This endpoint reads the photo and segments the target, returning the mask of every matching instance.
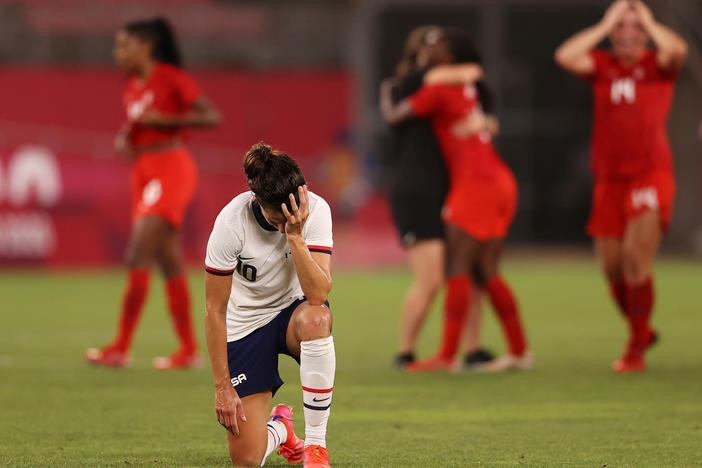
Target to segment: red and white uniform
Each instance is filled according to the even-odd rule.
[[[286,236],[267,223],[254,199],[253,192],[245,192],[234,198],[218,215],[208,242],[205,263],[206,271],[215,275],[226,276],[233,275],[232,287],[227,312],[227,341],[236,341],[269,323],[285,308],[304,296],[297,274],[293,257]],[[309,215],[303,227],[302,236],[311,252],[332,253],[333,243],[331,210],[326,200],[309,191]]]
[[[160,129],[140,125],[136,122],[147,109],[152,109],[164,114],[177,115],[186,113],[201,95],[201,90],[191,77],[178,67],[158,62],[147,79],[142,81],[139,77],[131,77],[127,83],[124,93],[124,102],[129,133],[129,141],[134,147],[147,149],[138,155],[132,170],[132,210],[134,219],[152,215],[161,215],[175,227],[181,227],[186,209],[194,193],[197,181],[197,170],[191,155],[184,147],[151,151],[147,148],[162,145],[167,145],[178,138],[184,141],[185,133],[183,128]]]
[[[667,134],[666,124],[672,101],[676,73],[662,70],[657,63],[655,51],[647,49],[641,59],[631,66],[625,67],[611,54],[600,49],[590,52],[595,64],[594,72],[584,78],[591,82],[594,102],[594,119],[591,147],[591,165],[595,180],[593,207],[587,231],[594,237],[607,236],[621,237],[629,220],[645,211],[658,210],[665,228],[669,225],[672,214],[672,206],[675,189],[672,154]]]
[[[513,174],[497,154],[487,132],[467,137],[458,136],[453,128],[478,108],[477,93],[475,86],[433,85],[423,87],[408,99],[416,116],[429,118],[440,145],[449,172],[450,186],[443,212],[444,221],[448,224],[455,225],[476,239],[483,241],[505,237],[516,211],[517,197],[517,185]]]

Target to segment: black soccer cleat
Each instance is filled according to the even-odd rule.
[[[495,356],[489,351],[482,348],[478,350],[468,354],[465,356],[463,364],[464,368],[469,369],[475,369],[479,368],[483,365],[495,359]]]
[[[408,364],[415,362],[415,357],[414,353],[406,353],[398,354],[395,358],[393,362],[393,367],[397,370],[405,370]]]

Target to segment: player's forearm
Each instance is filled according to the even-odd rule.
[[[556,62],[562,67],[568,70],[573,70],[578,64],[582,60],[605,39],[610,29],[603,21],[576,34],[565,41],[555,52],[554,57]]]
[[[213,127],[219,125],[221,119],[219,115],[216,111],[209,112],[193,112],[186,115],[183,120],[183,125],[190,127],[206,128]]]
[[[321,305],[325,303],[332,286],[332,280],[330,275],[313,259],[309,249],[301,236],[289,236],[288,241],[293,257],[299,282],[305,296],[311,305]]]
[[[192,111],[184,114],[164,116],[162,120],[153,126],[164,128],[178,128],[183,127],[206,128],[215,126],[219,124],[220,118],[218,114],[214,112],[206,112]]]
[[[394,103],[392,97],[392,83],[388,81],[384,81],[381,85],[380,96],[380,109],[383,120],[390,125],[394,125],[414,117],[414,115],[409,101],[405,99],[397,103]]]
[[[472,63],[462,63],[464,64],[443,65],[437,66],[428,71],[424,77],[423,82],[428,85],[435,84],[466,84],[473,83],[481,79],[483,75],[483,69],[480,65]]]
[[[688,46],[684,39],[673,30],[658,22],[653,21],[644,25],[644,26],[649,35],[656,46],[660,65],[666,68],[677,68],[681,67],[688,53]]]
[[[212,305],[208,304],[206,308],[205,325],[206,340],[211,363],[214,383],[215,387],[222,387],[231,384],[230,380],[227,355],[226,314],[226,302],[223,306],[222,304]]]

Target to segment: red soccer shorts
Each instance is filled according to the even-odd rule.
[[[134,221],[147,216],[156,215],[163,217],[173,226],[177,228],[182,226],[186,210],[194,194],[197,182],[197,169],[189,152],[182,148],[139,154],[132,168],[131,180],[132,186],[132,213]]]
[[[648,211],[658,211],[664,232],[668,230],[672,215],[675,183],[673,174],[667,171],[660,171],[643,176],[620,180],[601,180],[595,182],[591,215],[587,228],[588,234],[593,237],[623,237],[627,224],[641,213]]]
[[[456,181],[448,194],[442,215],[445,223],[456,226],[474,238],[480,241],[487,241],[493,239],[502,239],[506,236],[516,212],[518,194],[517,183],[512,173],[507,166],[501,165],[499,170],[492,176],[479,177],[475,176],[466,177]]]

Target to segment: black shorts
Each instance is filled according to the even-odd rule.
[[[290,305],[284,309],[269,323],[238,340],[227,343],[228,361],[231,381],[240,398],[271,388],[274,396],[283,383],[278,370],[278,357],[280,353],[290,356],[299,363],[299,358],[291,354],[287,347],[286,340],[287,330],[292,314],[298,306],[308,299],[302,298],[296,300]]]
[[[441,217],[441,212],[444,202],[444,197],[438,194],[427,194],[407,195],[391,194],[390,199],[393,219],[404,246],[410,247],[420,240],[444,239],[444,227]]]

